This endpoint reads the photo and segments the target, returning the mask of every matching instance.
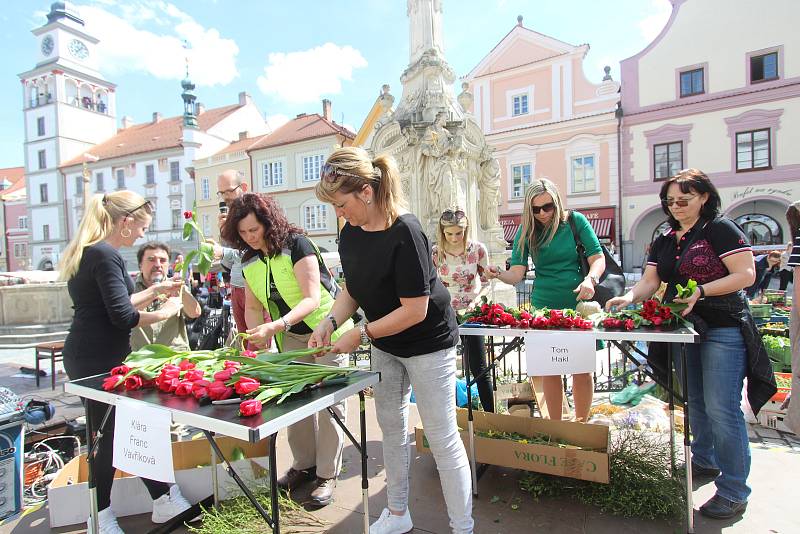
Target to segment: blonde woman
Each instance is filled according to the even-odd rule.
[[[64,366],[70,380],[106,373],[120,364],[130,352],[131,329],[168,319],[180,312],[179,292],[182,282],[171,280],[155,284],[138,293],[133,294],[134,284],[117,249],[132,246],[137,239],[143,237],[152,219],[153,206],[136,193],[122,190],[105,195],[95,194],[89,201],[75,237],[65,249],[60,266],[60,279],[65,281],[74,307],[74,315],[63,351]],[[100,534],[122,534],[110,505],[110,496],[115,469],[112,464],[114,420],[113,413],[107,422],[93,464],[96,484]],[[191,506],[181,494],[177,485],[142,479],[154,501],[152,522],[163,523]],[[107,409],[105,404],[86,399],[85,405],[88,425],[97,430]],[[172,295],[158,311],[141,311],[161,295]],[[95,532],[90,520],[87,532]]]
[[[480,296],[488,286],[486,275],[488,268],[488,252],[484,244],[468,239],[469,231],[469,221],[464,211],[459,208],[443,210],[437,228],[437,242],[433,247],[433,261],[442,282],[451,295],[451,303],[455,312],[463,312],[477,304]],[[487,372],[485,342],[482,336],[461,336],[461,343],[466,356],[465,360],[473,377],[483,374],[476,384],[484,411],[494,412],[494,406],[491,375]]]
[[[597,237],[587,219],[579,212],[565,210],[558,190],[553,182],[545,178],[534,180],[527,190],[520,228],[515,236],[509,270],[501,272],[498,267],[491,269],[487,276],[512,285],[521,281],[525,275],[530,255],[536,268],[536,278],[531,297],[531,304],[537,308],[545,307],[553,309],[574,308],[578,300],[591,300],[595,293],[594,289],[605,269],[605,260]],[[593,382],[591,373],[573,374],[573,391],[576,420],[587,421],[593,396]],[[545,402],[551,419],[560,419],[562,411],[562,381],[560,376],[546,376],[543,381]],[[589,273],[585,276],[581,273],[575,239],[571,230],[569,218],[573,220],[577,234],[585,249],[589,266]]]
[[[361,148],[349,147],[336,150],[324,164],[316,190],[317,198],[333,205],[337,216],[347,220],[340,234],[339,251],[347,285],[337,297],[331,312],[332,320],[322,321],[314,330],[309,343],[311,347],[329,345],[335,324],[341,324],[361,306],[368,322],[346,333],[333,342],[333,352],[349,353],[362,344],[372,344],[371,356],[372,370],[381,372],[381,381],[374,389],[376,413],[383,435],[383,448],[386,471],[388,506],[370,529],[370,534],[401,534],[413,529],[409,509],[409,482],[408,415],[410,391],[413,386],[421,419],[436,462],[453,533],[469,533],[473,531],[470,472],[466,453],[458,432],[455,416],[455,385],[457,326],[450,296],[438,277],[432,259],[431,245],[417,218],[406,210],[401,191],[399,172],[393,158],[386,156],[372,158]]]

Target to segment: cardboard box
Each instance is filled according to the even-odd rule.
[[[526,402],[534,400],[534,394],[530,383],[526,381],[527,382],[499,384],[496,394],[497,401],[509,400],[509,404],[513,404],[513,402]]]
[[[85,454],[73,459],[62,468],[48,487],[48,496],[51,528],[74,524],[85,523],[89,515],[88,474]],[[204,438],[199,440],[176,442],[172,444],[175,477],[183,495],[193,504],[199,502],[213,493],[210,461],[211,447]],[[250,486],[255,483],[268,485],[268,445],[265,440],[256,444],[220,436],[216,440],[224,456],[229,459],[236,446],[243,450],[247,459],[231,462],[238,475]],[[118,517],[152,512],[152,500],[143,483],[137,477],[117,470],[111,496],[113,512]],[[224,469],[224,464],[217,465],[220,496],[223,500],[240,494],[241,490]]]
[[[486,438],[476,434],[474,438],[476,462],[604,483],[609,483],[609,458],[607,452],[609,444],[609,430],[607,426],[532,418],[473,411],[475,432],[492,430],[517,433],[528,436],[544,433],[554,438],[560,438],[578,446],[597,450],[593,451],[536,444],[525,444],[510,440]],[[418,451],[429,453],[429,446],[422,427],[415,427],[416,446]],[[467,409],[456,409],[459,428],[467,429]],[[469,455],[467,430],[462,430],[461,436]]]

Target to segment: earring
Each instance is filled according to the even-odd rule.
[[[371,204],[372,201],[371,200],[367,200],[366,203],[366,204],[370,205],[368,204]]]
[[[120,235],[124,238],[129,238],[132,234],[131,235],[131,230],[128,228],[124,228],[120,233]],[[127,230],[127,236],[125,233]]]

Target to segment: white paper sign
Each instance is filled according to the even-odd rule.
[[[593,336],[571,334],[566,332],[540,333],[525,333],[524,338],[526,352],[527,374],[531,376],[547,376],[594,372],[596,367],[596,347],[595,340]]]
[[[127,473],[149,479],[171,483],[175,483],[170,432],[171,416],[169,411],[126,399],[118,399],[116,406],[115,425],[113,449],[113,466]]]

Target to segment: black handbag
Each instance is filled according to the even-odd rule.
[[[609,252],[606,246],[601,244],[601,248],[605,259],[605,270],[601,276],[599,282],[595,287],[595,294],[593,300],[597,302],[604,307],[607,301],[624,293],[626,284],[624,274],[621,267]],[[575,225],[573,216],[571,211],[568,219],[576,245],[580,270],[584,277],[588,275],[589,271],[589,266],[585,248],[577,232]]]

